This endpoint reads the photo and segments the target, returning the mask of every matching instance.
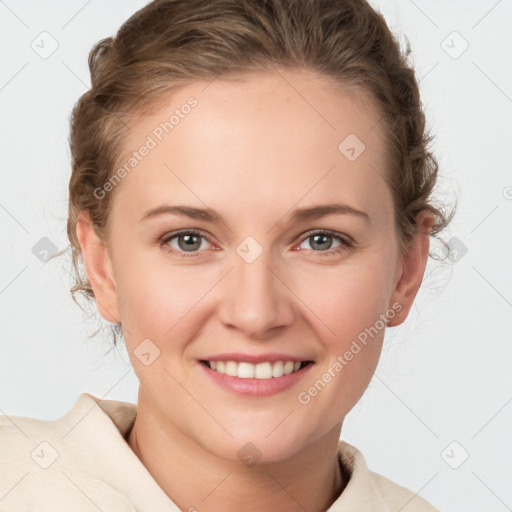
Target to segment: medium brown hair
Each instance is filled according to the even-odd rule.
[[[148,112],[165,95],[195,80],[232,79],[253,72],[283,69],[306,69],[326,78],[341,89],[369,96],[377,107],[387,143],[387,181],[393,194],[395,209],[395,230],[403,254],[416,231],[415,216],[426,209],[436,217],[430,235],[434,237],[449,224],[456,210],[447,215],[431,199],[438,173],[438,163],[429,149],[432,137],[428,134],[414,70],[408,62],[409,46],[403,51],[381,15],[363,0],[156,0],[137,12],[124,23],[115,36],[100,40],[90,52],[89,59],[92,87],[77,102],[72,112],[70,140],[72,171],[69,187],[69,213],[67,227],[76,281],[71,290],[73,300],[78,291],[89,300],[94,299],[94,293],[83,267],[76,229],[78,213],[87,212],[98,235],[107,243],[112,192],[99,199],[93,192],[103,188],[115,171],[122,153],[130,119]],[[113,339],[122,333],[120,324],[112,324]]]

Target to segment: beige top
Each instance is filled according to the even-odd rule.
[[[121,401],[101,400],[85,392],[78,398],[70,411],[61,418],[51,421],[15,416],[0,415],[0,511],[5,512],[28,512],[92,511],[115,512],[182,512],[160,487],[130,447],[126,439],[136,416],[136,405]],[[339,459],[349,479],[344,490],[330,508],[329,512],[437,512],[432,506],[416,494],[369,470],[361,453],[348,443],[340,441],[338,448]]]

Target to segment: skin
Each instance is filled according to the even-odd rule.
[[[335,90],[323,78],[304,70],[249,74],[244,82],[195,82],[166,97],[156,111],[135,124],[126,142],[127,154],[141,146],[155,127],[194,95],[199,104],[115,187],[111,213],[111,239],[105,245],[92,229],[87,213],[80,216],[76,229],[100,314],[109,322],[121,322],[131,362],[140,381],[137,418],[127,441],[164,491],[184,511],[191,507],[208,512],[239,510],[324,511],[338,498],[347,482],[337,463],[336,452],[343,420],[367,387],[380,357],[384,328],[307,404],[298,403],[298,392],[308,390],[365,329],[374,325],[381,315],[398,303],[403,309],[387,324],[389,328],[404,322],[422,281],[428,255],[432,217],[424,211],[417,218],[420,228],[404,258],[400,254],[394,228],[393,195],[384,180],[385,141],[374,105],[363,97]],[[210,380],[198,360],[222,352],[266,353],[282,352],[315,361],[308,374],[292,387],[271,397],[242,397],[219,387]],[[218,224],[168,214],[140,222],[147,209],[166,204],[211,208],[223,216],[226,222]],[[293,209],[340,202],[368,213],[369,220],[345,213],[302,222],[290,222]],[[185,228],[203,231],[191,258],[182,237],[160,246],[157,239]],[[366,150],[352,163],[337,148],[351,132],[364,142]],[[235,250],[250,235],[264,250],[256,260],[248,264]],[[342,242],[336,237],[317,242],[306,232],[329,229],[350,237],[354,247],[335,252]],[[161,351],[158,357],[146,367],[133,351],[147,338]],[[245,466],[236,454],[249,441],[262,453],[255,466]]]

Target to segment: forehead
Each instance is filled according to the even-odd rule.
[[[295,206],[306,206],[323,202],[343,202],[382,217],[382,208],[391,203],[385,180],[385,143],[377,110],[367,96],[337,89],[325,79],[307,71],[280,71],[275,73],[255,73],[235,81],[217,80],[191,83],[163,99],[157,109],[137,121],[130,132],[119,165],[126,164],[131,155],[144,145],[151,146],[144,157],[139,159],[115,190],[115,203],[130,204],[131,211],[139,213],[159,203],[187,202],[191,205],[221,210],[227,215],[246,212],[254,216],[254,207],[275,216]]]

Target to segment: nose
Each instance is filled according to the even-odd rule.
[[[261,255],[254,261],[250,263],[246,261],[236,253],[233,256],[234,267],[223,281],[222,299],[219,305],[219,318],[228,328],[237,329],[247,338],[263,340],[275,335],[279,329],[292,324],[294,320],[293,295],[287,282],[287,274],[284,266],[273,264],[270,251],[263,251]]]

